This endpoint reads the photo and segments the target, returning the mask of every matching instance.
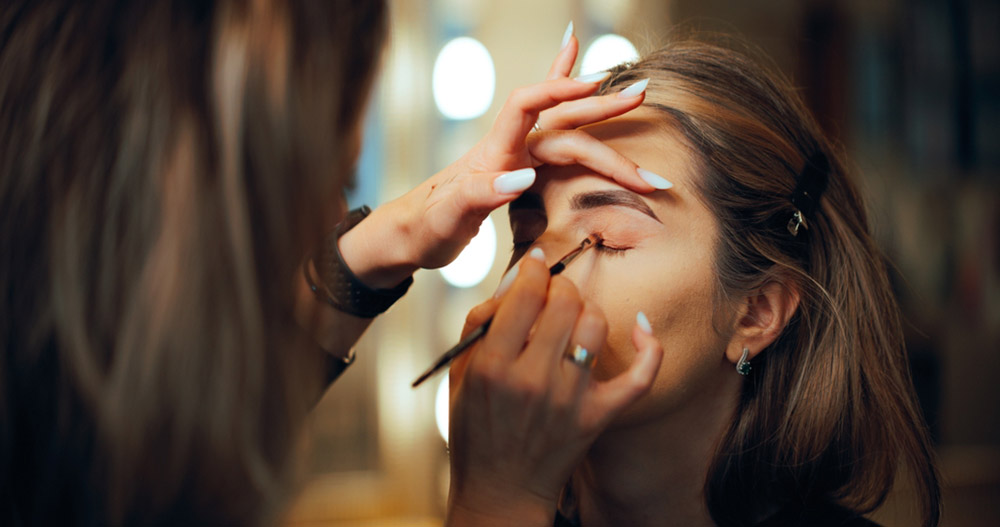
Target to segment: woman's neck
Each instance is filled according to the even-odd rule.
[[[714,525],[709,515],[703,490],[708,470],[720,440],[731,422],[740,387],[740,378],[734,373],[723,377],[717,389],[677,411],[636,425],[625,425],[603,432],[572,477],[572,488],[583,527],[664,525],[705,526]]]

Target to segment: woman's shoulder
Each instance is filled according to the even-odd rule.
[[[783,508],[760,523],[755,527],[879,527],[878,524],[851,510],[832,503],[819,503],[821,504],[791,506]]]

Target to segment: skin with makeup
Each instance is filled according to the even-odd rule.
[[[712,300],[715,280],[712,258],[717,230],[710,212],[693,193],[691,179],[696,177],[687,151],[673,135],[656,125],[651,110],[638,109],[630,115],[585,128],[594,135],[643,166],[669,178],[674,188],[641,196],[579,167],[545,169],[545,178],[510,205],[510,221],[515,244],[512,260],[517,261],[532,247],[555,255],[581,237],[594,232],[604,240],[562,274],[574,282],[582,297],[600,308],[607,319],[609,336],[592,370],[595,380],[614,378],[634,363],[635,352],[629,340],[635,312],[643,312],[666,354],[650,392],[620,416],[600,435],[573,476],[584,525],[640,525],[667,515],[679,525],[712,525],[699,486],[689,484],[704,479],[713,449],[735,407],[741,381],[726,350],[742,345],[748,335],[734,328],[717,328],[714,320],[736,320],[738,304],[729,306],[721,317]]]

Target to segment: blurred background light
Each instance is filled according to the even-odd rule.
[[[606,70],[624,62],[636,60],[639,56],[635,46],[626,38],[616,34],[606,34],[598,37],[589,45],[584,54],[581,66],[580,74],[584,75]]]
[[[439,433],[446,443],[448,442],[450,401],[449,394],[449,375],[446,373],[442,378],[438,387],[435,400],[435,416],[437,427]]]
[[[433,96],[439,110],[447,119],[460,120],[472,119],[483,115],[490,106],[494,96],[496,78],[494,64],[489,52],[483,44],[471,37],[459,37],[448,42],[440,51],[434,65],[432,77]]]
[[[480,24],[487,7],[485,0],[433,0],[434,11],[433,16],[440,21],[443,26],[454,28],[467,28],[474,27]]]
[[[491,217],[487,217],[481,225],[478,233],[453,262],[439,270],[445,281],[454,287],[465,288],[474,287],[484,280],[488,274],[495,260],[497,248],[497,233]]]
[[[633,7],[633,0],[584,0],[583,5],[589,19],[598,23],[607,28],[618,27],[627,21],[627,17],[631,14]]]

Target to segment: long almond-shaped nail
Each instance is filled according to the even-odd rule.
[[[494,298],[498,298],[504,294],[511,286],[515,280],[518,274],[519,266],[515,265],[504,275],[500,282],[494,295]]]
[[[642,311],[638,311],[636,317],[637,324],[642,331],[649,335],[652,335],[652,328],[648,319],[646,315]]]
[[[536,174],[534,168],[526,168],[509,172],[496,177],[493,182],[493,187],[496,192],[502,194],[512,194],[521,192],[528,188],[534,183]]]
[[[637,168],[637,173],[643,180],[656,189],[661,190],[672,188],[673,184],[664,178],[650,171],[641,168]]]
[[[575,81],[586,83],[593,83],[602,82],[610,76],[610,71],[603,71],[579,76],[574,78]]]
[[[545,263],[545,254],[541,248],[535,247],[529,253],[530,257]]]
[[[644,92],[648,84],[649,80],[648,78],[638,81],[627,87],[617,94],[619,98],[625,98],[634,97],[639,95]]]
[[[560,50],[564,49],[568,44],[573,34],[574,29],[574,25],[572,19],[568,25],[564,33],[560,46]]]

